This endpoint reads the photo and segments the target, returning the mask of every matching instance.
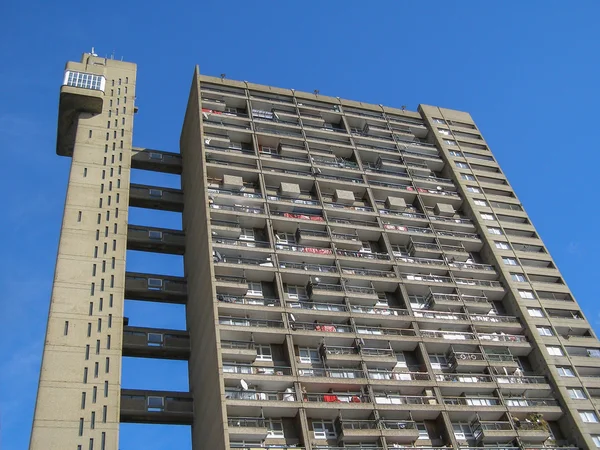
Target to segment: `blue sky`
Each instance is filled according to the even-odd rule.
[[[27,448],[70,159],[55,156],[57,104],[64,63],[95,47],[100,55],[111,55],[138,63],[137,105],[134,144],[176,151],[194,65],[199,64],[202,73],[307,91],[319,89],[322,94],[412,109],[423,103],[470,111],[592,324],[598,329],[600,318],[592,285],[600,244],[591,237],[600,214],[592,194],[598,190],[600,157],[592,130],[597,129],[600,29],[597,24],[599,1],[568,2],[532,0],[527,2],[437,1],[335,1],[121,2],[113,8],[96,2],[31,2],[3,2],[0,10],[0,150],[2,157],[0,185],[5,196],[1,230],[4,238],[0,275],[5,294],[0,298],[0,450],[19,450]],[[187,389],[187,369],[184,362],[124,361],[123,387]],[[168,450],[189,447],[189,429],[185,427],[128,426],[122,426],[120,449]],[[126,313],[135,325],[185,327],[183,308],[127,303]],[[151,257],[129,252],[127,269],[182,274],[181,257]],[[178,215],[132,210],[131,223],[180,227]],[[179,186],[175,176],[135,173],[133,182]]]

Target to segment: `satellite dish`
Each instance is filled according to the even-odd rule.
[[[442,190],[444,189],[440,186],[437,186],[436,189],[438,190]]]
[[[317,277],[314,279],[316,283],[319,283],[321,281],[319,277]]]
[[[204,142],[206,145],[210,145],[211,139],[205,139]]]
[[[208,119],[209,117],[207,112],[202,112],[202,114],[204,118],[204,119]]]
[[[247,391],[249,387],[247,382],[243,379],[241,379],[240,382],[241,388],[245,391]]]
[[[289,319],[293,322],[297,321],[296,320],[294,315],[290,313],[289,315]]]

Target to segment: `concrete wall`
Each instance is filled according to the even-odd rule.
[[[201,114],[199,76],[198,69],[195,70],[180,142],[180,146],[183,159],[182,187],[184,194],[183,226],[186,237],[186,251],[184,259],[185,274],[188,288],[187,327],[190,333],[191,353],[189,363],[190,390],[193,394],[195,415],[192,430],[192,444],[194,448],[203,448],[208,441],[212,450],[224,450],[227,445],[226,433],[226,415],[222,405],[224,397],[224,387],[221,375],[222,369],[217,331],[218,316],[216,302],[216,292],[212,282],[213,277],[211,236],[209,231],[210,221],[208,214],[208,191],[205,183],[206,177],[201,139]]]
[[[121,372],[121,350],[127,219],[136,74],[136,65],[92,56],[85,54],[81,63],[67,63],[67,69],[90,73],[104,74],[107,79],[101,114],[81,113],[76,124],[75,140],[49,312],[49,316],[30,446],[30,450],[67,450],[88,449],[92,439],[95,449],[100,449],[103,441],[105,450],[118,450],[119,407]],[[105,396],[105,382],[109,388]]]

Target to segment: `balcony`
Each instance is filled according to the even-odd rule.
[[[300,377],[323,378],[325,383],[330,383],[339,381],[344,383],[344,380],[363,380],[365,376],[362,370],[358,370],[353,368],[298,368],[298,375]]]
[[[419,437],[419,432],[414,421],[408,420],[380,420],[379,422],[382,432],[382,434],[388,441],[396,443],[407,444],[414,443]]]
[[[427,308],[438,311],[441,311],[458,308],[467,307],[470,312],[475,313],[482,313],[487,314],[491,309],[491,304],[487,298],[482,296],[470,296],[454,294],[433,293],[432,291],[426,299]]]
[[[336,422],[336,428],[338,431],[338,438],[345,442],[362,442],[375,441],[381,437],[381,432],[379,428],[378,421],[374,420],[360,420],[338,419]]]
[[[193,425],[193,403],[191,393],[183,392],[156,391],[142,390],[121,389],[120,418],[120,423],[137,423]]]
[[[135,146],[132,150],[131,169],[137,169],[176,174],[181,174],[182,168],[182,158],[180,154],[136,147]]]
[[[270,216],[276,216],[291,220],[295,222],[299,221],[318,222],[325,222],[325,219],[320,215],[308,214],[304,214],[294,213],[276,210],[271,207],[270,210]]]
[[[280,320],[258,319],[240,317],[226,316],[219,316],[218,320],[221,327],[226,326],[237,327],[244,328],[242,327],[252,328],[269,329],[267,328],[276,329],[280,329],[284,327],[284,323]]]
[[[217,293],[217,299],[224,304],[230,304],[252,306],[263,306],[272,307],[281,305],[279,299],[273,298],[257,297],[247,296],[240,296],[225,294],[221,294]]]
[[[403,372],[381,369],[368,369],[367,371],[369,379],[376,384],[388,384],[384,382],[390,380],[404,382],[415,382],[418,384],[423,384],[423,382],[430,382],[430,375],[426,372],[419,372],[411,371]],[[375,383],[380,380],[383,383]]]
[[[339,393],[313,393],[311,392],[304,394],[304,401],[311,403],[319,403],[318,408],[329,407],[329,406],[337,408],[343,407],[346,408],[350,408],[354,407],[360,409],[363,403],[371,403],[370,397],[359,392],[344,392],[343,394]]]
[[[342,285],[336,284],[320,283],[316,283],[310,282],[307,286],[307,293],[311,301],[322,302],[332,301],[339,300],[344,297],[344,290]]]
[[[211,217],[213,214],[213,212],[219,211],[223,211],[235,213],[252,214],[265,214],[265,209],[261,206],[254,206],[234,205],[230,205],[223,203],[214,203],[209,201],[209,206],[211,210]]]
[[[448,364],[453,372],[467,372],[483,370],[489,366],[485,357],[482,353],[460,352],[452,351],[448,356]]]
[[[260,241],[244,239],[230,239],[223,237],[213,235],[212,240],[213,244],[218,246],[222,245],[225,246],[229,246],[242,247],[250,249],[270,249],[270,243],[265,241]]]
[[[249,364],[242,364],[225,362],[223,365],[223,373],[226,377],[230,374],[232,374],[234,378],[238,378],[237,375],[242,375],[246,377],[253,375],[275,377],[292,376],[292,371],[291,367],[281,366],[256,366]]]
[[[180,189],[175,189],[152,186],[135,184],[131,184],[129,195],[129,206],[136,207],[176,212],[182,212],[184,203],[183,198],[183,193]]]
[[[529,420],[522,421],[520,420],[515,423],[517,431],[519,437],[525,441],[530,442],[537,442],[542,443],[550,438],[550,432],[547,424],[542,422],[528,421]]]
[[[362,242],[357,233],[345,233],[331,231],[331,238],[337,249],[346,250],[360,250],[362,247]]]
[[[248,282],[246,278],[242,276],[215,275],[215,282],[218,289],[221,289],[231,295],[245,296],[248,291]]]
[[[345,267],[341,267],[342,274],[352,276],[357,276],[366,277],[370,279],[375,278],[397,278],[396,272],[392,269],[388,270],[375,270],[363,268]]]
[[[128,225],[127,234],[127,249],[132,250],[179,255],[183,255],[185,251],[185,235],[183,231],[152,227],[132,225]]]
[[[230,437],[237,440],[262,440],[266,438],[268,433],[268,428],[264,418],[256,417],[228,417],[228,432]]]
[[[409,316],[408,310],[386,306],[365,306],[352,304],[348,306],[351,312],[358,314],[364,314],[380,316]]]
[[[390,261],[390,255],[387,253],[381,253],[362,251],[354,251],[348,250],[336,249],[335,254],[340,257],[345,258],[358,258],[368,260]]]
[[[512,424],[507,421],[484,421],[476,419],[476,420],[472,422],[471,427],[473,430],[473,434],[477,441],[485,443],[492,442],[509,442],[517,437],[517,433]]]
[[[337,267],[332,265],[310,264],[300,263],[288,261],[281,261],[281,256],[279,265],[280,269],[299,270],[299,271],[319,273],[337,273]]]
[[[257,354],[254,342],[246,341],[241,341],[221,340],[221,354],[223,359],[244,362],[253,362],[256,360]]]
[[[188,331],[170,330],[125,326],[123,330],[123,356],[136,357],[143,357],[178,360],[187,360],[190,354],[189,335]]]
[[[125,298],[133,300],[138,300],[157,301],[169,303],[185,304],[187,300],[187,286],[184,278],[150,274],[126,272],[125,287]]]

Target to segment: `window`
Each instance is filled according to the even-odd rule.
[[[438,132],[441,134],[448,136],[450,136],[451,135],[450,130],[441,128],[438,128]]]
[[[242,240],[247,240],[254,241],[255,239],[255,234],[254,229],[250,228],[243,228],[242,227],[241,232],[239,239]]]
[[[550,327],[538,326],[537,329],[540,336],[553,336],[554,334],[551,328]]]
[[[463,179],[469,181],[475,181],[476,179],[473,175],[461,173],[460,176]]]
[[[486,201],[484,200],[479,199],[475,199],[473,200],[475,205],[480,206],[487,207],[488,205]]]
[[[557,366],[557,371],[560,377],[574,377],[575,375],[572,368],[568,366]]]
[[[265,419],[265,423],[267,428],[267,438],[284,438],[283,424],[282,420],[272,419]]]
[[[495,244],[496,248],[504,250],[509,250],[510,248],[508,244],[509,243],[499,241],[495,241]]]
[[[466,190],[469,192],[474,193],[481,193],[481,190],[479,188],[472,186],[467,186]]]
[[[262,283],[260,282],[248,282],[248,288],[247,295],[252,296],[263,296]]]
[[[481,218],[485,220],[495,220],[494,216],[492,214],[486,213],[480,213]]]
[[[518,265],[518,264],[515,258],[507,257],[502,257],[502,259],[505,265],[510,265],[514,266]]]
[[[520,282],[525,282],[526,280],[524,275],[519,273],[511,273],[511,278],[513,281]]]
[[[151,230],[147,233],[149,234],[149,238],[155,240],[162,240],[163,236],[163,235],[162,231],[152,230]]]
[[[473,434],[471,428],[468,423],[462,423],[452,423],[455,438],[459,440],[465,440],[473,438]]]
[[[584,392],[583,389],[579,388],[569,388],[567,390],[571,399],[586,399],[587,397]]]
[[[521,298],[526,299],[534,299],[535,297],[532,291],[526,290],[520,290],[518,291]]]
[[[104,91],[105,87],[105,77],[103,76],[84,73],[72,71],[65,71],[63,85],[82,88]]]
[[[487,227],[488,231],[490,234],[501,235],[503,234],[501,230],[499,228],[493,227]]]
[[[430,354],[429,357],[432,367],[435,371],[436,369],[440,370],[448,367],[448,363],[446,358],[444,354]]]
[[[261,361],[272,361],[272,354],[270,345],[266,344],[266,345],[259,344],[255,345],[255,346],[257,353],[257,355],[256,360]]]
[[[422,423],[417,422],[416,425],[416,427],[419,433],[419,437],[416,439],[429,439],[429,436],[428,431],[424,423],[420,422]]]
[[[597,416],[595,412],[593,411],[579,411],[579,414],[581,418],[584,423],[598,423],[599,421]]]
[[[291,233],[279,232],[277,233],[276,234],[276,241],[279,243],[289,244],[293,244],[296,242],[294,233]]]
[[[464,169],[468,169],[469,167],[470,166],[466,163],[458,161],[456,161],[455,164],[458,168]],[[456,155],[455,154],[451,156],[460,156],[460,154]],[[453,152],[456,153],[460,153],[458,152]]]
[[[298,300],[306,299],[308,298],[306,290],[304,287],[295,285],[287,285],[287,291],[289,299],[300,299]]]
[[[315,439],[336,439],[337,435],[332,421],[324,420],[313,420],[312,425]]]
[[[544,317],[543,311],[539,308],[527,308],[527,310],[530,316],[533,317],[537,317],[539,318]]]
[[[306,363],[308,364],[313,363],[320,363],[321,361],[318,350],[316,349],[305,347],[299,347],[299,359],[301,363]]]
[[[444,124],[446,123],[443,119],[439,118],[433,118],[433,120],[435,123]]]
[[[446,145],[451,146],[457,146],[457,144],[455,140],[445,139],[443,139],[443,141]]]
[[[552,356],[564,356],[564,354],[562,350],[559,346],[546,346],[548,353]]]

